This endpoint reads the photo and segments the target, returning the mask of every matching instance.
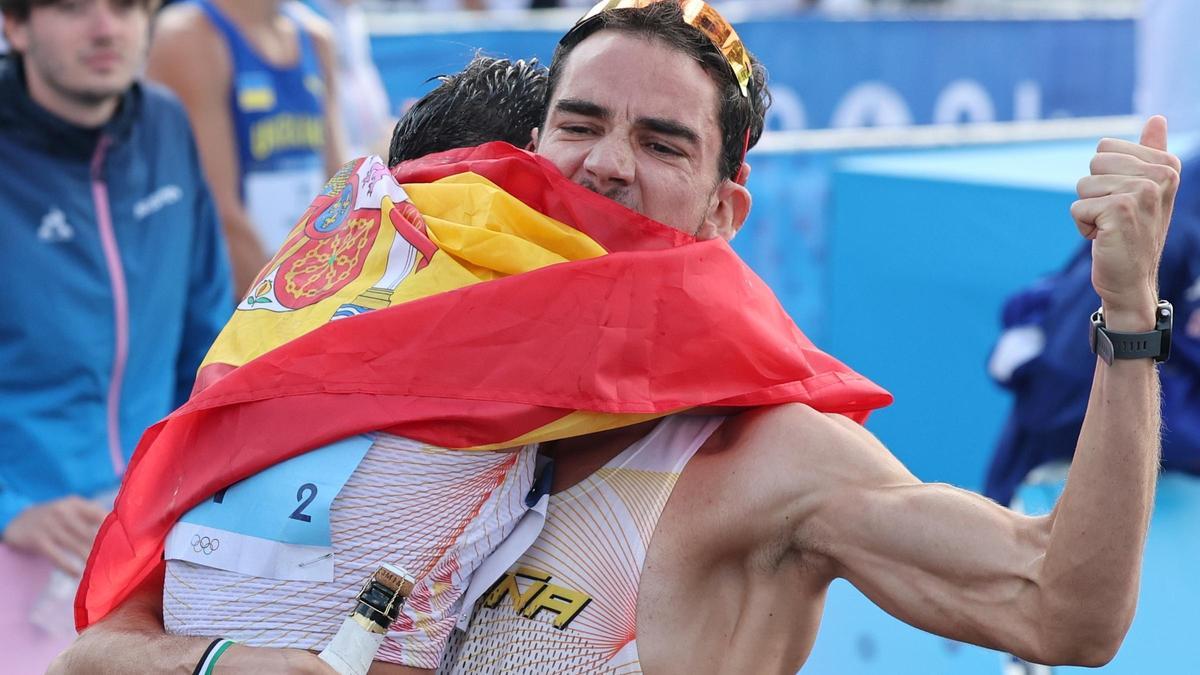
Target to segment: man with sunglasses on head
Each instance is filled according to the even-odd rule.
[[[1167,153],[1165,120],[1151,118],[1139,144],[1104,139],[1070,213],[1082,235],[1093,241],[1094,284],[1104,303],[1093,333],[1098,358],[1092,398],[1064,496],[1051,515],[1024,517],[970,492],[918,481],[871,434],[849,418],[795,403],[730,415],[672,415],[662,420],[544,444],[539,452],[555,462],[545,523],[539,537],[479,601],[465,631],[452,638],[441,665],[443,672],[765,672],[793,672],[802,667],[815,638],[826,591],[832,580],[844,577],[897,618],[944,637],[1009,651],[1035,663],[1097,665],[1112,659],[1133,617],[1143,545],[1158,461],[1157,360],[1165,356],[1170,309],[1158,305],[1153,280],[1178,180],[1178,159]],[[750,207],[743,152],[758,139],[765,107],[764,73],[717,13],[698,2],[610,3],[597,7],[563,38],[552,62],[546,115],[530,145],[574,182],[698,239],[733,238]],[[200,660],[210,639],[165,637],[157,620],[156,585],[152,584],[84,635],[62,666],[120,668],[135,653],[140,666],[185,667]],[[222,664],[327,672],[309,652],[233,646]],[[880,348],[905,350],[905,327],[880,326]],[[414,672],[399,665],[379,672]]]

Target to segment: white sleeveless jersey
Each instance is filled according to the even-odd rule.
[[[177,560],[167,560],[163,612],[167,632],[184,635],[223,636],[248,645],[319,650],[326,646],[349,612],[361,586],[382,561],[397,562],[418,579],[417,585],[378,653],[377,660],[423,668],[435,668],[462,608],[463,594],[476,567],[501,544],[526,511],[525,497],[532,483],[537,446],[529,445],[515,452],[473,452],[448,450],[380,433],[330,506],[329,519],[335,576],[330,582],[284,581],[237,573]]]
[[[652,535],[677,479],[686,464],[723,421],[720,417],[676,415],[664,419],[654,430],[582,482],[550,498],[544,527],[534,543],[480,600],[466,632],[454,632],[438,673],[641,673],[636,640],[636,612],[640,576]]]

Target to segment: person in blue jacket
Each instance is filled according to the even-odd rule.
[[[104,513],[103,497],[114,493],[141,432],[187,398],[199,363],[232,310],[231,276],[218,219],[203,177],[187,117],[181,105],[165,89],[134,82],[143,65],[154,0],[0,0],[11,55],[0,58],[0,215],[5,240],[0,252],[3,310],[0,314],[0,595],[0,631],[8,641],[16,621],[41,592],[51,564],[72,576],[80,572]],[[28,581],[42,569],[41,583]]]
[[[1086,409],[1096,359],[1084,342],[1090,327],[1089,313],[1101,304],[1091,285],[1091,242],[1085,242],[1062,270],[1017,293],[1007,301],[1003,313],[1004,331],[993,352],[989,369],[994,379],[1013,393],[1013,408],[1004,426],[985,481],[985,495],[1008,505],[1030,472],[1040,467],[1070,462]],[[1186,160],[1159,271],[1160,297],[1173,303],[1175,316],[1170,359],[1161,366],[1163,418],[1162,469],[1200,475],[1200,155]]]

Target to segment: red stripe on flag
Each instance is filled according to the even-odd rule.
[[[557,265],[428,297],[344,321],[331,322],[227,374],[182,407],[180,413],[283,396],[369,392],[376,395],[427,396],[458,400],[490,400],[564,409],[616,413],[656,413],[718,403],[756,405],[818,395],[807,390],[809,379],[832,372],[866,382],[832,357],[815,348],[793,323],[762,281],[719,239],[665,251],[624,253]],[[858,404],[865,409],[879,407],[880,399],[872,397]],[[506,439],[530,431],[513,428]]]
[[[662,225],[657,227],[648,250],[617,253],[476,284],[323,326],[216,379],[179,410],[147,432],[139,444],[112,512],[99,533],[75,604],[80,629],[109,613],[159,562],[166,533],[181,514],[217,490],[287,458],[354,434],[383,429],[443,447],[469,447],[507,442],[576,410],[615,413],[662,413],[699,406],[759,406],[793,401],[863,420],[868,411],[890,403],[891,395],[814,347],[789,318],[764,283],[719,239],[660,250],[669,239]],[[635,232],[646,220],[568,182],[575,217],[613,218],[594,229],[605,246],[642,248],[640,239],[621,240],[623,226]],[[532,167],[548,175],[541,190],[557,191],[557,171],[503,146],[490,151],[506,157],[509,175],[491,179],[509,189]]]
[[[220,489],[286,459],[355,434],[383,429],[422,441],[418,432],[436,423],[441,437],[469,447],[503,437],[508,427],[536,429],[564,416],[569,411],[485,401],[467,401],[357,393],[340,395],[312,394],[274,398],[181,414],[177,413],[148,429],[141,440],[113,509],[98,532],[77,596],[75,612],[77,626],[88,626],[122,603],[137,586],[160,566],[166,534],[184,513]]]

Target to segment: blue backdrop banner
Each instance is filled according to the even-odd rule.
[[[775,130],[1035,119],[1055,117],[1130,114],[1134,74],[1134,23],[1128,19],[1064,20],[861,20],[837,21],[800,17],[744,21],[736,26],[743,39],[767,67],[775,100],[768,123]],[[374,55],[394,103],[400,106],[431,89],[430,76],[458,71],[478,49],[490,55],[517,58],[536,56],[547,64],[562,30],[544,29],[377,35],[372,40]]]

